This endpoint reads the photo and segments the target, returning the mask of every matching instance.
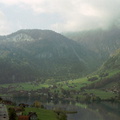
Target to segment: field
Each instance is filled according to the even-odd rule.
[[[28,115],[29,111],[30,113],[31,111],[36,113],[38,117],[39,120],[59,120],[57,118],[57,114],[51,110],[48,110],[40,108],[30,107],[26,107],[24,113],[23,111],[23,115]],[[7,108],[13,107],[14,109],[14,106],[7,105]]]
[[[101,77],[97,74],[92,74],[82,78],[72,80],[64,81],[48,84],[47,83],[41,84],[39,81],[38,83],[36,82],[18,83],[10,84],[6,84],[0,85],[0,87],[7,88],[9,88],[9,90],[19,90],[19,91],[21,90],[32,91],[30,90],[34,91],[38,89],[45,88],[49,88],[49,87],[54,85],[55,86],[56,86],[55,90],[54,88],[50,88],[49,91],[52,92],[57,91],[61,91],[61,89],[68,90],[73,90],[80,91],[82,87],[88,86],[89,85],[93,83],[95,83],[101,81]],[[101,89],[113,88],[111,87],[116,86],[117,86],[117,83],[115,82],[111,82],[111,83],[104,85],[104,87],[97,89],[93,89],[95,88],[88,90],[87,89],[82,93],[86,93],[90,94],[92,93],[97,96],[103,99],[112,98],[110,97],[115,97],[116,95],[115,93],[108,91],[110,92],[106,92]],[[120,72],[119,70],[116,70],[112,71],[107,71],[108,75],[103,78],[109,78]],[[91,81],[87,80],[90,78],[92,78],[93,77],[97,77],[97,80]],[[74,97],[76,97],[75,95]]]
[[[31,107],[33,108],[25,108],[25,112],[22,114],[26,114],[26,116],[29,112],[33,111],[31,112],[36,112],[37,116],[38,116],[39,120],[58,120],[57,117],[57,116],[52,110],[48,110],[39,108],[35,108]]]
[[[115,97],[117,95],[111,92],[107,92],[97,89],[92,89],[90,90],[86,90],[86,93],[94,93],[94,94],[102,99],[107,99],[113,97]]]
[[[100,73],[94,73],[96,74],[91,74],[86,77],[81,78],[73,80],[68,80],[67,82],[65,81],[59,82],[56,84],[62,84],[63,88],[66,89],[72,89],[67,86],[69,85],[70,86],[74,86],[76,87],[72,87],[77,90],[78,90],[82,87],[86,86],[87,85],[91,85],[89,84],[95,83],[99,81],[101,81],[101,78],[98,74]],[[112,71],[107,71],[108,75],[109,76],[106,76],[103,78],[102,79],[106,78],[110,78],[118,73],[120,73],[120,70],[116,70]],[[92,78],[93,77],[97,77],[98,79],[94,81],[89,81],[88,78]],[[109,87],[110,86],[113,86],[111,85],[116,83],[112,83],[105,85]]]

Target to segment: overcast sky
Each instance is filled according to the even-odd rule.
[[[105,29],[110,27],[112,25],[119,25],[120,21],[120,0],[0,0],[0,35],[8,34],[12,32],[14,32],[20,29],[50,29],[55,31],[58,32],[77,31],[101,28]]]

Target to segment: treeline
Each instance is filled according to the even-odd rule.
[[[36,70],[31,66],[27,63],[22,61],[18,61],[17,59],[13,59],[8,57],[4,58],[0,58],[0,83],[3,84],[8,83],[12,83],[21,82],[30,81],[34,80],[38,73],[38,70]]]
[[[55,60],[61,64],[51,62],[50,60],[40,60],[42,61],[36,60],[32,61],[27,58],[24,55],[23,58],[19,58],[19,55],[15,55],[17,56],[9,56],[1,58],[0,59],[0,83],[2,84],[9,83],[26,82],[32,81],[36,81],[36,80],[42,83],[46,82],[46,79],[48,83],[52,83],[60,81],[62,81],[66,80],[79,78],[81,76],[85,75],[85,73],[84,71],[79,74],[79,71],[83,71],[80,69],[84,68],[82,66],[79,62],[79,66],[81,66],[82,67],[78,67],[78,62],[77,64],[76,62],[72,64],[71,65],[71,61],[69,61],[66,63],[62,62],[62,60]]]
[[[117,73],[117,74],[109,78],[110,77],[104,78],[103,78],[99,81],[91,84],[84,87],[82,88],[85,89],[94,89],[101,88],[108,84],[112,82],[119,82],[120,80],[120,73]],[[94,79],[95,79],[95,78],[94,77]]]

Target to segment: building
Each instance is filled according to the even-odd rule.
[[[33,112],[31,112],[27,115],[22,115],[18,116],[18,120],[38,120],[37,114]]]

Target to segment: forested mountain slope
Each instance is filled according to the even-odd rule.
[[[76,42],[65,37],[64,36],[53,31],[47,30],[39,30],[36,29],[32,30],[20,30],[16,32],[6,36],[1,36],[0,39],[0,83],[22,82],[31,81],[39,81],[43,82],[47,80],[52,81],[58,81],[77,78],[85,75],[95,70],[98,65],[96,59],[97,54],[86,48],[85,48]],[[95,64],[93,67],[93,63]]]

